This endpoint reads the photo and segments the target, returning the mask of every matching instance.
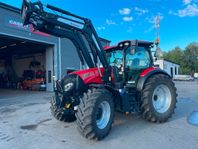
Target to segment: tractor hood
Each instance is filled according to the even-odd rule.
[[[89,69],[76,71],[69,74],[73,74],[77,75],[82,79],[85,84],[91,84],[95,83],[98,84],[102,84],[102,78],[101,78],[97,68],[91,68]],[[100,68],[100,70],[102,74],[103,76],[104,74],[104,68]]]

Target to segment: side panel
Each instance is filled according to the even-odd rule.
[[[95,83],[98,84],[102,84],[102,80],[99,73],[97,68],[89,68],[91,69],[82,70],[73,72],[70,74],[75,74],[81,77],[81,78],[84,82],[86,84],[91,84]],[[100,68],[102,75],[104,75],[104,68]]]

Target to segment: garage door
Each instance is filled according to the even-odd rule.
[[[53,69],[54,71],[53,64],[53,45],[26,40],[5,36],[0,36],[0,86],[1,88],[5,88],[25,90],[48,91],[52,91],[53,89]]]

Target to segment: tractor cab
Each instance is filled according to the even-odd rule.
[[[142,71],[152,66],[153,66],[153,60],[150,49],[153,47],[153,43],[144,41],[133,40],[131,41],[126,41],[120,42],[117,46],[107,47],[105,48],[107,60],[109,64],[112,68],[113,69],[114,83],[117,89],[118,87],[119,89],[124,87],[124,85],[132,87],[135,87],[139,76]]]

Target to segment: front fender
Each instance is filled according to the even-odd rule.
[[[111,86],[103,84],[90,84],[89,87],[98,88],[102,88],[108,90],[110,93],[111,91],[112,96],[113,96],[115,108],[119,111],[121,111],[122,107],[122,98],[119,92],[119,91],[116,90]]]

